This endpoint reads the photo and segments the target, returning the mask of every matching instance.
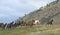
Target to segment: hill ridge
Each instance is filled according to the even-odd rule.
[[[28,21],[33,19],[36,20],[36,19],[41,20],[41,23],[46,23],[48,20],[53,19],[55,21],[52,23],[56,24],[60,24],[60,18],[59,20],[60,14],[60,0],[56,0],[58,1],[55,1],[51,3],[48,5],[48,3],[45,7],[41,7],[41,8],[30,13],[26,15],[21,18],[17,19],[20,20],[21,20],[21,19],[25,21]],[[52,3],[53,3],[53,4],[52,5]]]

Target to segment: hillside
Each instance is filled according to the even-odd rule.
[[[28,14],[21,18],[25,21],[28,21],[33,19],[37,19],[41,20],[41,23],[46,23],[48,20],[53,19],[55,21],[52,23],[56,24],[60,24],[60,18],[59,20],[60,16],[60,0],[56,2],[57,1],[55,1],[49,4],[46,4],[48,5],[43,8],[42,6],[40,9],[39,9],[32,12]],[[18,20],[19,20],[19,19],[18,18]]]

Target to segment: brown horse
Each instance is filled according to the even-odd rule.
[[[32,26],[35,21],[36,20],[30,20],[32,21],[29,21],[25,24],[28,26]]]

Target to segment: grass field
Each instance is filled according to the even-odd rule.
[[[26,26],[14,28],[10,29],[8,29],[1,31],[0,29],[0,35],[60,35],[60,25],[40,25],[36,26],[31,26],[33,27]]]

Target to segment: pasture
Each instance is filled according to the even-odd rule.
[[[1,29],[0,31],[0,35],[60,35],[60,25],[35,25],[31,27],[29,26],[25,26],[13,28],[11,29],[7,29],[2,31]]]

